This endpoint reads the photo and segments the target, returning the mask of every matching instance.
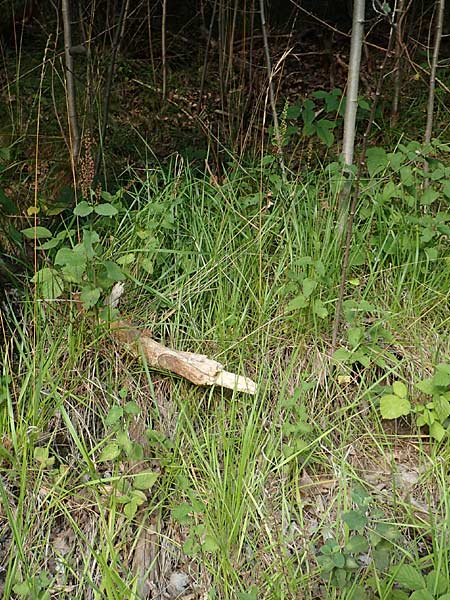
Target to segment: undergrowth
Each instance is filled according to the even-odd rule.
[[[433,162],[431,191],[420,196],[421,171],[415,147],[402,147],[394,158],[373,152],[357,218],[340,347],[334,357],[329,355],[330,332],[341,267],[342,238],[336,226],[336,172],[333,167],[282,183],[275,172],[234,166],[220,182],[194,173],[186,166],[129,173],[130,185],[115,196],[93,194],[62,215],[56,228],[44,219],[38,225],[49,233],[30,228],[39,257],[39,269],[56,278],[57,288],[35,275],[35,292],[2,309],[3,340],[1,384],[0,577],[5,598],[167,598],[186,597],[255,599],[314,598],[446,598],[450,590],[448,543],[448,432],[434,440],[425,424],[411,419],[409,409],[388,421],[381,419],[391,388],[408,407],[423,402],[414,385],[434,375],[436,365],[449,365],[448,312],[450,281],[445,164]],[[111,340],[101,306],[115,280],[126,281],[119,315],[143,328],[170,347],[207,354],[257,382],[257,396],[196,387],[169,374],[151,371]]]

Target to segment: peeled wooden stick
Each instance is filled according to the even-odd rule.
[[[138,357],[143,354],[149,366],[164,369],[177,374],[197,385],[206,386],[215,385],[254,395],[256,391],[256,384],[249,378],[225,371],[222,364],[203,355],[190,352],[176,351],[166,347],[152,339],[148,332],[138,330],[125,321],[116,321],[111,323],[111,329],[114,337],[127,347],[132,354]]]

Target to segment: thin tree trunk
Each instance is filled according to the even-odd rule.
[[[269,97],[272,113],[275,136],[278,147],[278,157],[281,169],[283,180],[286,180],[286,171],[284,161],[282,146],[282,142],[276,108],[272,74],[272,70],[270,54],[267,35],[264,6],[264,0],[260,0],[260,14],[262,33],[265,55],[268,78],[269,93]]]
[[[102,121],[102,127],[100,135],[100,140],[95,169],[96,175],[98,175],[100,163],[105,141],[109,114],[110,100],[113,80],[115,71],[117,54],[119,50],[124,33],[124,31],[130,0],[126,0],[122,4],[119,20],[115,32],[112,49],[110,63],[108,68],[107,79],[105,88]]]
[[[167,85],[167,67],[166,44],[166,30],[167,8],[167,0],[163,0],[163,4],[162,6],[163,10],[162,15],[161,37],[162,53],[162,95],[164,101],[166,99]]]
[[[76,107],[76,97],[73,58],[71,52],[72,45],[71,36],[71,25],[69,0],[62,0],[62,9],[64,36],[65,58],[66,92],[69,126],[69,130],[70,150],[74,164],[77,162],[80,146],[80,135],[79,131]]]
[[[399,114],[399,104],[402,75],[402,67],[403,39],[403,25],[405,13],[405,4],[406,0],[399,0],[398,10],[396,11],[398,15],[396,25],[395,65],[394,88],[394,95],[392,104],[391,119],[391,123],[394,124],[397,122]]]
[[[425,145],[429,143],[432,135],[434,107],[435,93],[436,73],[442,34],[443,22],[445,6],[445,0],[437,0],[437,12],[434,47],[430,75],[427,111],[427,119],[424,138]],[[426,162],[426,169],[428,164]]]
[[[357,112],[358,104],[358,96],[360,72],[361,54],[364,30],[365,6],[365,0],[354,0],[353,13],[353,18],[349,67],[346,101],[346,107],[344,121],[343,148],[343,157],[346,166],[351,166],[353,162]]]
[[[346,286],[350,255],[352,244],[353,223],[360,194],[360,185],[363,168],[367,150],[369,136],[374,120],[376,109],[381,92],[384,76],[385,67],[390,56],[394,38],[393,31],[394,31],[392,22],[391,24],[389,42],[384,59],[379,71],[379,78],[366,129],[364,133],[361,151],[358,161],[358,167],[348,216],[341,275],[332,333],[331,356],[334,354],[337,346],[337,340],[341,319],[341,315]]]

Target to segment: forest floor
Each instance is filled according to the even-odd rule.
[[[450,359],[449,312],[450,290],[448,147],[440,143],[428,151],[430,171],[424,175],[422,147],[391,129],[383,150],[370,152],[356,221],[347,290],[337,353],[331,353],[331,332],[342,262],[342,236],[337,226],[340,171],[322,139],[302,139],[297,146],[284,183],[270,150],[263,161],[230,160],[218,173],[213,159],[204,173],[204,160],[213,151],[194,138],[192,148],[203,151],[201,169],[180,154],[161,165],[143,133],[179,114],[169,130],[159,130],[161,156],[178,149],[181,141],[170,132],[185,130],[189,111],[173,105],[164,119],[145,93],[135,62],[120,67],[107,152],[117,156],[116,194],[89,196],[92,206],[113,205],[112,214],[72,214],[69,173],[53,158],[57,144],[65,145],[52,120],[41,133],[39,167],[22,153],[1,155],[11,179],[1,178],[5,194],[19,206],[22,222],[14,230],[34,225],[33,207],[39,209],[39,225],[53,228],[49,237],[29,243],[26,253],[51,272],[53,286],[38,285],[4,301],[1,314],[3,346],[0,382],[0,581],[4,598],[63,599],[184,598],[256,600],[301,598],[446,599],[450,593],[449,407]],[[166,372],[155,372],[114,341],[97,305],[87,308],[103,279],[122,279],[126,279],[119,315],[174,349],[203,353],[257,382],[257,395],[195,386]],[[36,79],[19,97],[36,108]],[[64,261],[58,250],[86,252],[77,264]],[[195,94],[185,80],[181,95],[194,103]],[[33,200],[34,184],[41,179],[47,183]],[[405,121],[417,126],[411,106]]]

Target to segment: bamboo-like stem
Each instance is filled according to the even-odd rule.
[[[167,64],[166,41],[166,31],[167,9],[167,0],[163,0],[162,9],[161,41],[162,49],[161,47],[162,57],[162,97],[164,101],[166,99],[167,87]]]
[[[380,68],[376,91],[373,100],[370,114],[366,129],[364,133],[361,151],[358,161],[358,166],[347,222],[346,235],[342,265],[341,276],[335,312],[332,334],[331,350],[330,354],[333,355],[336,349],[342,309],[346,286],[349,263],[350,252],[352,245],[352,240],[353,226],[356,209],[360,194],[360,185],[367,149],[369,135],[374,121],[376,108],[380,97],[384,76],[385,67],[390,56],[394,38],[393,32],[394,30],[393,23],[391,23],[390,34],[387,51],[386,51],[383,62]]]
[[[107,77],[104,95],[102,126],[100,136],[99,148],[96,161],[95,172],[98,176],[99,167],[106,137],[107,126],[109,117],[109,111],[112,86],[115,71],[117,54],[123,38],[125,26],[130,0],[126,0],[122,4],[120,13],[114,36],[111,57],[108,69]]]
[[[272,114],[275,136],[278,147],[278,157],[282,174],[283,181],[286,181],[286,171],[283,154],[282,145],[282,140],[280,132],[278,117],[276,109],[275,98],[272,74],[272,70],[269,46],[268,41],[265,15],[264,4],[264,0],[260,0],[260,13],[261,25],[267,72],[268,74],[268,84],[269,98]]]
[[[69,0],[62,0],[62,10],[64,37],[65,65],[66,85],[66,96],[68,113],[69,129],[70,150],[72,158],[74,164],[76,164],[80,147],[80,136],[78,124],[76,105],[76,95],[74,75],[74,67],[73,58],[71,52],[72,45],[71,36],[71,25]]]
[[[406,13],[405,8],[405,4],[406,0],[400,0],[396,12],[398,16],[396,20],[396,31],[395,54],[395,64],[394,87],[394,94],[392,103],[391,118],[391,123],[394,124],[397,122],[399,114],[399,104],[402,75],[402,67],[403,39],[403,26],[404,18]]]
[[[433,125],[434,104],[435,96],[436,74],[438,60],[442,35],[443,22],[445,6],[445,0],[437,0],[437,13],[434,45],[429,84],[429,91],[427,109],[427,119],[424,138],[425,144],[428,144],[431,140]],[[425,163],[425,168],[427,169],[429,163]]]

